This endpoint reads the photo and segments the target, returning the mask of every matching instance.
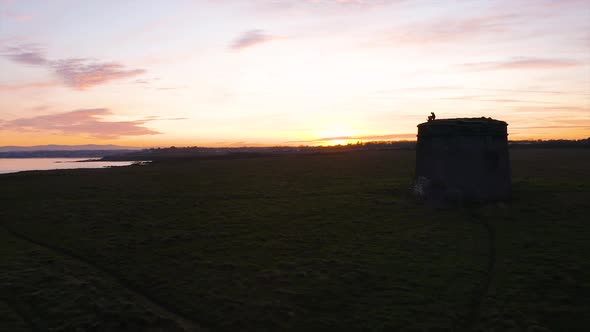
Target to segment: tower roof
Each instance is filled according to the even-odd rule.
[[[437,119],[422,123],[418,125],[418,135],[423,137],[428,136],[499,136],[497,135],[506,136],[507,134],[507,123],[503,121],[497,120],[490,118],[481,117],[479,118],[459,118]]]

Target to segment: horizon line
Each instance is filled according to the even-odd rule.
[[[180,148],[196,148],[219,149],[259,148],[324,148],[342,146],[350,146],[370,144],[391,144],[414,143],[418,140],[383,140],[363,141],[359,140],[356,142],[349,142],[345,144],[341,144],[294,145],[268,144],[261,144],[253,143],[250,145],[238,145],[234,146],[226,145],[222,146],[202,145],[175,145],[177,144],[167,145],[139,146],[126,146],[114,144],[54,144],[32,145],[2,145],[0,148],[30,148],[56,146],[67,147],[71,148],[76,147],[92,146],[97,147],[117,147],[121,149],[109,149],[112,150],[117,150],[136,149],[140,150],[153,149]],[[590,136],[588,137],[575,139],[557,138],[548,139],[534,138],[526,139],[508,140],[508,143],[527,142],[577,141],[590,140]],[[328,142],[331,140],[314,140],[306,142]],[[337,137],[332,140],[341,140]]]

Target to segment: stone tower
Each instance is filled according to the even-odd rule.
[[[507,138],[507,122],[483,118],[465,118],[430,120],[418,125],[418,138],[416,150],[416,185],[415,190],[418,195],[427,199],[449,201],[464,201],[479,202],[505,200],[511,197],[511,174]]]

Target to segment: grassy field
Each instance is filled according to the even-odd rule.
[[[423,206],[407,195],[413,179],[414,151],[383,151],[216,160],[194,160],[159,162],[152,165],[98,170],[63,170],[0,175],[0,331],[240,331],[530,331],[589,331],[590,321],[590,149],[530,150],[511,150],[514,199],[509,203],[438,209]]]

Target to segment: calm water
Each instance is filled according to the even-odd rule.
[[[8,158],[4,159],[0,157],[0,174],[31,170],[69,169],[84,168],[100,168],[114,166],[127,166],[132,164],[133,162],[129,161],[89,162],[75,162],[82,159],[80,158],[14,158],[16,159]]]

